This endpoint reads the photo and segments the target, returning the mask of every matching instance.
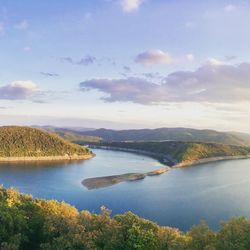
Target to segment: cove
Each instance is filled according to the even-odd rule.
[[[100,189],[88,190],[80,184],[83,179],[107,175],[124,174],[130,172],[148,172],[164,166],[160,163],[149,157],[123,152],[95,149],[96,157],[83,162],[61,163],[5,163],[0,165],[0,182],[6,187],[13,186],[22,192],[27,193],[39,198],[54,199],[67,202],[81,210],[86,209],[92,212],[99,212],[100,207],[104,205],[116,214],[131,211],[140,216],[154,221],[161,225],[177,227],[184,231],[203,219],[214,229],[218,228],[220,222],[235,216],[245,216],[250,217],[250,159],[216,162],[172,170],[164,174],[132,182],[125,182],[112,186]]]

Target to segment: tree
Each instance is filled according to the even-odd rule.
[[[187,249],[188,243],[190,242],[191,238],[190,236],[187,236],[178,230],[179,229],[168,227],[159,227],[158,235],[160,244],[160,249],[169,250],[182,250]]]
[[[222,224],[222,228],[219,232],[217,236],[217,249],[222,250],[222,249],[235,250],[248,250],[250,246],[250,221],[245,218],[241,217],[239,218],[235,218],[230,221],[226,223]]]
[[[210,249],[214,247],[216,238],[215,239],[216,234],[212,231],[209,228],[205,221],[201,221],[199,225],[193,226],[187,234],[191,239],[187,247],[193,250],[208,249]]]

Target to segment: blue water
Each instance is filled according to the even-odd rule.
[[[95,150],[96,157],[90,160],[68,164],[60,163],[4,164],[0,164],[0,182],[6,187],[13,186],[22,192],[31,194],[35,197],[65,201],[81,210],[86,209],[97,213],[102,205],[112,210],[113,214],[122,213],[129,210],[140,216],[156,221],[158,224],[171,226],[186,230],[204,218],[213,229],[217,229],[222,220],[227,220],[232,217],[242,215],[250,217],[250,159],[218,162],[179,169],[174,169],[163,175],[151,177],[139,181],[123,183],[113,186],[89,191],[80,183],[85,178],[132,172],[146,172],[161,167],[160,163],[151,158],[130,153],[102,150]]]

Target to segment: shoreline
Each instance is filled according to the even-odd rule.
[[[163,174],[169,171],[173,168],[174,169],[187,167],[192,166],[196,166],[204,164],[209,163],[231,160],[249,159],[250,155],[241,155],[237,156],[221,156],[215,157],[205,158],[198,160],[186,162],[182,162],[175,165],[171,167],[168,166],[145,173],[127,173],[119,175],[104,176],[84,179],[81,183],[84,186],[89,190],[103,188],[115,185],[116,184],[123,182],[134,181],[141,180],[147,177],[155,176]]]
[[[198,160],[191,161],[187,162],[182,162],[175,165],[171,168],[182,168],[191,166],[195,166],[204,164],[209,163],[231,160],[249,159],[250,157],[250,155],[240,155],[238,156],[221,156],[215,157],[205,158]]]
[[[110,146],[96,145],[90,145],[90,148],[117,151],[132,153],[134,153],[140,155],[144,155],[152,158],[157,160],[164,165],[171,168],[178,168],[192,166],[209,163],[213,162],[230,160],[245,159],[249,159],[250,155],[229,156],[219,156],[215,157],[203,158],[198,160],[181,162],[181,163],[174,159],[168,155],[164,154],[160,154],[147,151],[134,149],[117,147]],[[165,156],[169,157],[168,158],[168,160],[164,159],[161,158]]]
[[[62,161],[81,160],[87,160],[92,158],[96,155],[94,154],[90,154],[86,155],[76,155],[54,156],[37,156],[39,157],[33,156],[15,157],[0,157],[0,163],[13,162],[28,162],[45,161],[43,162],[50,161]]]
[[[177,164],[177,161],[170,156],[170,155],[159,153],[152,152],[143,150],[128,148],[116,147],[112,146],[96,145],[89,145],[89,148],[96,149],[108,150],[115,151],[125,152],[129,153],[133,153],[139,155],[150,157],[154,159],[167,166],[171,166],[171,167]]]

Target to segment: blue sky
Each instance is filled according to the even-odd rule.
[[[248,28],[250,23],[250,1],[239,0],[235,1],[161,0],[59,0],[45,0],[35,1],[31,0],[13,1],[0,0],[0,112],[1,124],[47,124],[63,126],[107,127],[112,128],[173,127],[180,126],[184,127],[207,128],[222,130],[235,130],[248,132],[248,125],[250,121],[249,101],[250,97],[250,32]]]

